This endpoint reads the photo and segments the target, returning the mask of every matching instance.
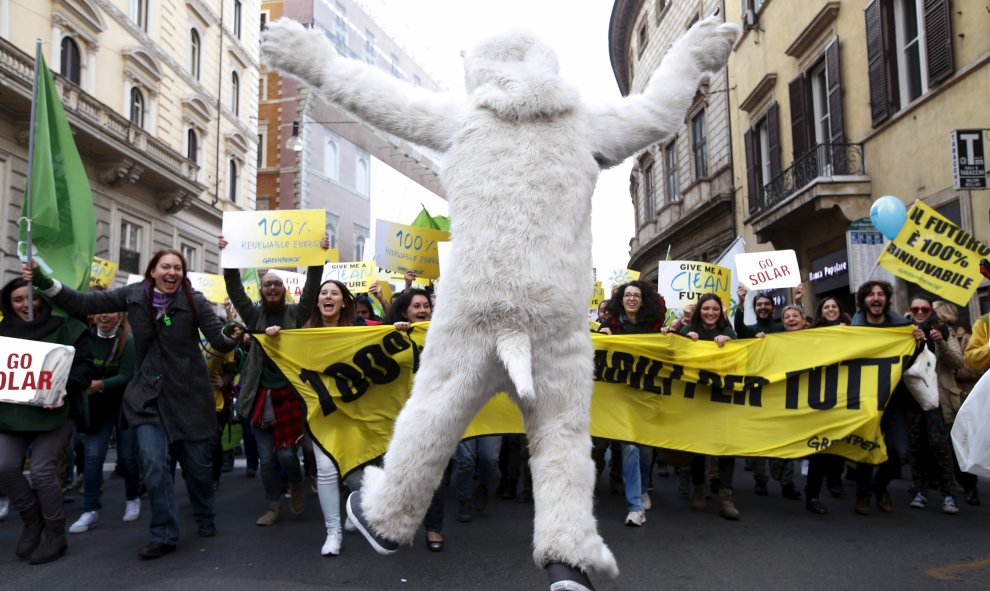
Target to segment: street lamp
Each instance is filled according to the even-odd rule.
[[[291,137],[286,142],[286,147],[295,152],[302,152],[304,148],[303,142],[299,135],[299,131],[300,125],[298,121],[293,121]]]

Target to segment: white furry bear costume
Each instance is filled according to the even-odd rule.
[[[529,442],[535,506],[534,559],[540,568],[556,562],[613,575],[619,573],[614,557],[598,533],[592,505],[595,470],[590,452],[589,422],[593,361],[587,318],[591,263],[590,201],[600,171],[677,132],[703,75],[723,68],[740,30],[711,17],[695,24],[669,51],[643,93],[600,108],[580,103],[578,93],[560,79],[555,52],[534,36],[519,32],[490,37],[465,57],[467,97],[435,93],[397,80],[361,61],[339,58],[325,35],[285,19],[272,23],[263,37],[262,54],[267,64],[301,79],[332,101],[379,129],[446,154],[442,179],[450,201],[452,252],[411,396],[398,417],[383,469],[367,468],[359,499],[365,517],[380,536],[398,543],[410,543],[425,514],[443,470],[471,419],[496,391],[508,391],[522,411]]]

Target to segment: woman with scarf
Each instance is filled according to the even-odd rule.
[[[16,556],[35,565],[50,562],[64,555],[67,549],[62,491],[56,467],[59,454],[66,445],[75,425],[85,427],[85,405],[84,392],[90,386],[92,363],[89,333],[84,324],[75,319],[55,316],[47,302],[31,294],[28,282],[19,277],[6,284],[0,293],[0,309],[4,317],[0,324],[0,336],[74,346],[75,352],[66,388],[67,394],[61,405],[55,408],[44,408],[18,404],[0,403],[0,485],[22,517],[24,527],[16,546]],[[25,478],[22,471],[24,456],[29,451],[31,480]],[[33,307],[33,320],[28,320],[30,307]]]
[[[137,552],[141,559],[155,559],[175,551],[179,535],[179,514],[169,462],[170,447],[180,463],[200,536],[211,537],[216,535],[211,453],[216,433],[215,401],[200,343],[200,331],[215,350],[230,351],[236,346],[242,331],[233,324],[227,330],[203,295],[193,290],[187,277],[188,267],[182,253],[172,249],[157,251],[150,259],[142,282],[103,292],[80,293],[34,270],[35,284],[52,301],[76,316],[114,312],[127,312],[133,333],[136,356],[135,376],[126,387],[123,400],[124,419],[135,431],[144,479],[151,507],[150,541]],[[31,280],[33,271],[23,264],[24,279]]]

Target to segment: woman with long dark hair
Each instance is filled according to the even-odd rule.
[[[30,293],[30,284],[18,277],[6,284],[0,293],[0,309],[4,317],[0,324],[0,336],[74,346],[75,352],[66,388],[67,394],[62,404],[56,408],[44,408],[18,404],[0,403],[0,487],[8,496],[12,505],[20,512],[24,527],[16,546],[17,558],[36,564],[50,562],[64,555],[67,549],[62,491],[56,467],[60,451],[65,448],[75,425],[84,426],[85,406],[84,391],[89,387],[92,373],[92,362],[89,333],[84,324],[73,318],[63,318],[52,314],[52,309],[46,301]],[[29,451],[31,482],[23,476],[22,465]],[[31,305],[34,313],[33,320],[28,320]]]
[[[126,387],[122,405],[126,422],[135,430],[142,469],[151,507],[150,542],[137,552],[141,559],[154,559],[175,551],[179,535],[179,517],[172,474],[168,460],[171,450],[179,460],[201,538],[216,535],[212,462],[212,448],[216,433],[215,399],[201,348],[200,332],[214,349],[227,352],[235,348],[242,331],[232,324],[228,331],[214,311],[213,305],[189,284],[187,262],[181,253],[171,248],[157,251],[150,259],[141,282],[102,292],[81,293],[45,276],[36,269],[33,273],[36,286],[56,304],[76,316],[127,311],[133,333],[136,356],[135,376]],[[23,264],[24,279],[32,280],[32,270]]]

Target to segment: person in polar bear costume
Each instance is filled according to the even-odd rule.
[[[506,390],[522,411],[529,442],[534,502],[534,560],[562,588],[591,588],[584,575],[589,569],[616,577],[617,563],[597,531],[593,510],[594,469],[589,431],[593,354],[587,322],[591,265],[591,200],[599,172],[676,132],[682,124],[702,76],[722,69],[740,33],[737,25],[720,22],[717,15],[697,22],[671,47],[642,94],[628,96],[611,105],[592,106],[582,103],[577,92],[560,78],[554,50],[528,32],[517,31],[490,37],[464,56],[467,96],[432,92],[398,80],[358,60],[339,58],[325,34],[284,18],[270,24],[262,38],[261,53],[266,64],[300,79],[332,102],[379,129],[446,155],[442,178],[450,204],[452,248],[411,396],[399,415],[383,468],[366,468],[361,490],[348,499],[348,512],[378,552],[387,554],[412,541],[449,459],[472,417],[497,392]]]

